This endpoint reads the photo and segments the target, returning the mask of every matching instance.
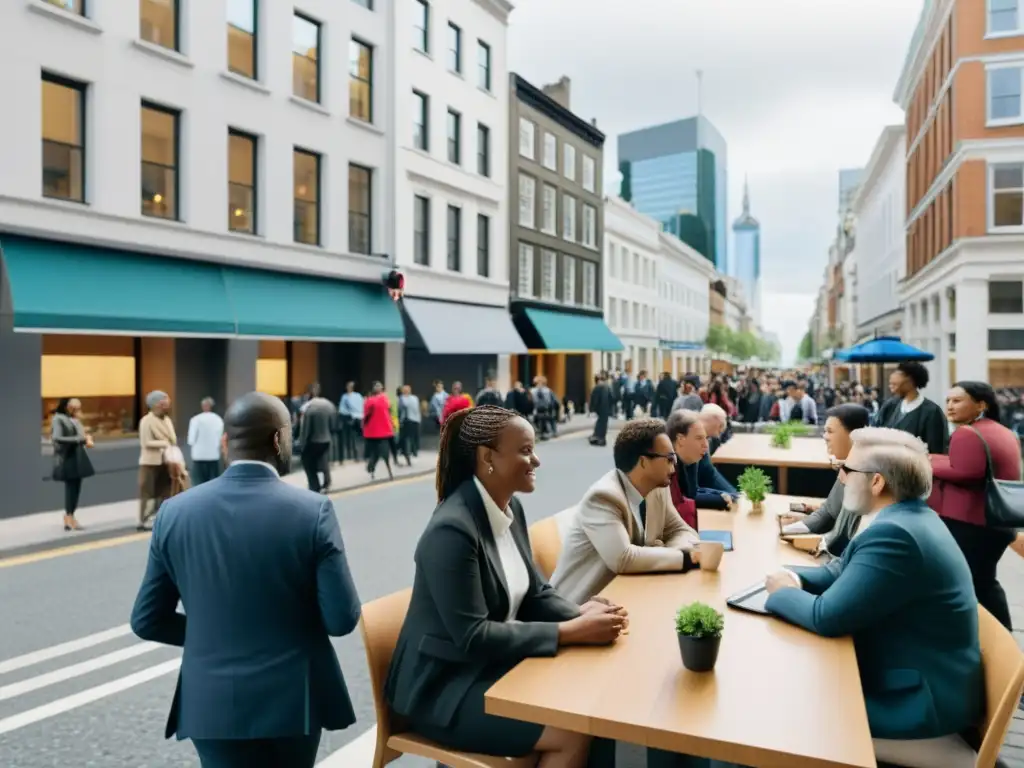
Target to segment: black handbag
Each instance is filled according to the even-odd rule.
[[[1024,528],[1024,482],[999,480],[994,477],[994,466],[989,446],[979,430],[972,426],[970,428],[981,440],[986,452],[986,462],[985,514],[987,525],[994,528],[1011,529]]]

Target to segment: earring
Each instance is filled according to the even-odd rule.
[[[494,470],[493,465],[489,465],[488,470],[488,474],[492,474]]]

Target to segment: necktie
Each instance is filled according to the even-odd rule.
[[[639,517],[642,525],[646,530],[646,500],[641,502],[639,509]]]

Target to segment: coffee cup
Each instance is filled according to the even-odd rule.
[[[701,570],[706,571],[717,571],[721,562],[725,548],[723,542],[709,541],[702,541],[696,546],[699,553],[699,565]]]

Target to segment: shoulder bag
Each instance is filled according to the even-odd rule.
[[[986,457],[985,515],[987,525],[994,528],[1011,529],[1024,528],[1024,482],[1000,480],[995,478],[993,461],[987,441],[975,427],[970,428],[979,438],[984,446]]]

